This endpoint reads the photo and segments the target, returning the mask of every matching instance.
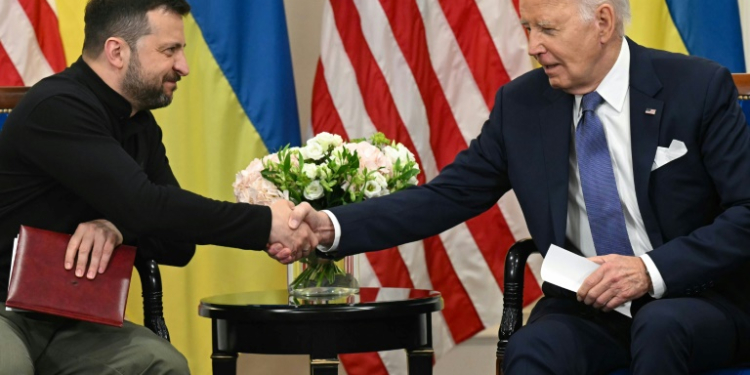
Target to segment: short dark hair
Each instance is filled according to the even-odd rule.
[[[91,57],[98,56],[102,51],[106,40],[111,37],[119,37],[124,39],[131,49],[135,49],[136,43],[140,37],[151,33],[146,13],[158,8],[184,16],[190,12],[190,5],[184,0],[90,0],[86,6],[84,19],[85,23],[83,53]]]

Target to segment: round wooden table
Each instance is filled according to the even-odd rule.
[[[290,296],[286,290],[252,292],[215,296],[202,299],[199,308],[199,315],[212,319],[213,352],[212,361],[214,375],[236,375],[237,353],[276,354],[306,354],[310,356],[311,375],[336,375],[339,362],[337,354],[403,349],[407,351],[410,375],[425,375],[432,374],[433,353],[431,327],[431,313],[442,310],[443,302],[439,292],[427,290],[395,288],[361,288],[359,294],[329,300],[317,299],[301,299]]]

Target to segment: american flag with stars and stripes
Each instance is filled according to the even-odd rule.
[[[66,66],[54,0],[0,0],[0,86],[31,86],[43,78],[52,74],[63,70]]]
[[[312,105],[312,128],[314,133],[331,132],[349,139],[364,137],[378,131],[404,144],[414,152],[423,171],[419,183],[429,181],[478,135],[489,114],[499,87],[531,69],[531,61],[527,53],[525,33],[519,21],[518,0],[327,0],[324,7],[320,57],[314,83]],[[502,278],[506,251],[515,240],[529,236],[515,196],[510,192],[492,209],[437,236],[360,257],[360,281],[363,286],[403,287],[440,290],[444,298],[444,311],[433,315],[433,340],[437,358],[455,345],[500,322],[502,310]],[[342,355],[341,360],[348,375],[406,374],[406,357],[402,351]],[[525,301],[530,302],[542,294],[537,283],[527,282]],[[528,269],[527,280],[535,280]]]

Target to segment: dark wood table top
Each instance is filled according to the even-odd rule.
[[[230,294],[214,296],[202,299],[199,308],[199,313],[202,317],[243,321],[271,321],[282,320],[287,322],[298,321],[318,321],[353,320],[402,315],[411,315],[439,311],[443,306],[442,298],[439,292],[427,290],[398,288],[361,288],[359,294],[329,299],[307,299],[291,297],[286,290],[261,291]]]

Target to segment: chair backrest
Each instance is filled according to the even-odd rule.
[[[739,95],[738,100],[747,120],[747,121],[750,126],[750,73],[736,73],[732,75],[735,84],[738,90]]]
[[[29,89],[29,87],[0,87],[0,128],[1,128],[12,109],[14,109],[23,96]]]

